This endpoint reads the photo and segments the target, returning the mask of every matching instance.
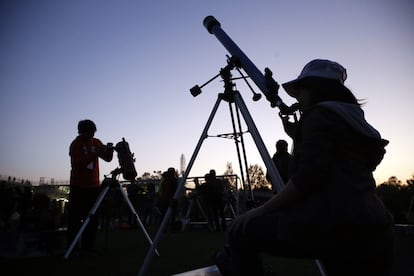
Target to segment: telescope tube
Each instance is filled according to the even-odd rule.
[[[133,153],[131,153],[128,142],[126,142],[124,138],[123,138],[121,142],[117,143],[117,144],[115,148],[118,154],[119,166],[120,164],[121,171],[125,180],[134,181],[137,175],[137,173],[134,165],[135,159],[134,161]]]
[[[266,98],[270,101],[272,107],[276,106],[280,107],[283,103],[277,94],[277,90],[273,91],[270,88],[271,85],[268,80],[263,74],[250,60],[236,44],[223,30],[219,22],[212,16],[208,16],[204,19],[203,24],[206,28],[208,32],[216,36],[216,37],[223,45],[232,56],[232,57],[236,59],[237,66],[242,68],[249,76],[261,91],[265,94]],[[275,81],[272,79],[275,85],[277,85]],[[271,77],[271,72],[268,78]]]

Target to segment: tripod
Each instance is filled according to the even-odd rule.
[[[106,177],[102,183],[102,190],[95,203],[91,209],[87,217],[83,223],[74,239],[65,253],[64,258],[67,260],[73,249],[79,240],[83,232],[86,228],[91,219],[95,214],[110,188],[118,187],[121,192],[125,201],[128,205],[131,211],[135,216],[137,220],[147,239],[152,246],[153,243],[143,224],[140,219],[138,214],[129,199],[125,191],[121,188],[119,181],[115,178],[121,173],[121,169],[118,168],[111,172],[112,176],[110,179]],[[160,256],[155,246],[153,249],[155,253]]]
[[[181,231],[183,231],[186,227],[189,222],[190,224],[191,217],[191,213],[195,205],[195,203],[203,217],[207,223],[208,228],[212,233],[213,229],[210,223],[207,215],[204,209],[196,190],[195,190],[193,194],[190,197],[189,206],[187,210],[186,214],[183,220],[182,219],[182,224]]]
[[[264,162],[269,173],[272,182],[278,191],[282,188],[283,182],[271,158],[259,133],[244,101],[239,92],[239,91],[233,89],[235,86],[231,77],[231,70],[235,67],[231,61],[226,67],[221,69],[220,74],[215,77],[221,76],[224,82],[224,93],[219,94],[216,102],[203,130],[200,138],[182,178],[181,178],[176,191],[172,200],[171,205],[168,209],[154,239],[154,242],[148,252],[139,272],[139,276],[145,276],[149,265],[153,257],[154,251],[168,222],[172,212],[172,206],[176,205],[178,198],[181,194],[188,176],[198,154],[204,140],[208,137],[207,133],[213,120],[221,101],[226,101],[230,103],[234,103],[241,113],[245,121],[249,131]]]

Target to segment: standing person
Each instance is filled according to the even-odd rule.
[[[75,238],[82,224],[82,220],[86,219],[91,209],[95,203],[100,193],[99,166],[98,160],[101,158],[109,163],[113,157],[113,150],[111,145],[106,146],[98,139],[93,137],[96,131],[96,126],[94,122],[90,120],[81,120],[78,124],[78,131],[79,135],[73,140],[70,146],[69,153],[71,161],[70,188],[68,211],[68,228],[67,232],[68,242],[72,242]],[[81,241],[81,249],[87,251],[95,251],[95,242],[98,220],[97,216],[93,216],[82,234]]]
[[[282,85],[288,94],[297,99],[302,113],[294,134],[294,150],[293,155],[296,168],[288,183],[266,203],[236,218],[229,229],[230,275],[264,275],[259,253],[264,252],[276,256],[319,259],[324,264],[329,275],[390,275],[393,256],[393,219],[377,195],[373,172],[383,158],[388,141],[382,139],[380,133],[365,120],[363,111],[354,95],[344,84],[347,75],[344,67],[333,61],[317,59],[310,62],[305,66],[298,78]],[[217,265],[224,269],[228,256],[222,252],[216,256]]]
[[[288,152],[288,143],[284,140],[278,140],[276,143],[276,151],[272,158],[273,161],[284,184],[286,184],[294,168],[294,164],[292,155]],[[269,174],[266,175],[267,180],[271,182]],[[272,190],[276,192],[274,188]],[[272,185],[273,187],[273,182]]]
[[[178,202],[172,202],[175,193],[178,186],[178,176],[174,168],[170,167],[167,171],[163,173],[159,189],[158,205],[163,219],[167,211],[170,206],[172,207],[172,211],[170,219],[170,226],[172,231],[175,232],[177,206]]]
[[[225,205],[225,198],[224,200],[225,193],[224,186],[224,182],[217,178],[215,170],[211,169],[209,173],[210,174],[206,174],[205,190],[206,194],[206,203],[208,210],[210,225],[214,225],[215,232],[219,232],[222,230],[226,230],[226,222],[224,213]]]
[[[155,184],[151,182],[147,184],[147,191],[144,204],[143,219],[145,225],[149,226],[153,224],[156,220],[159,212],[158,208],[156,206],[156,197]]]

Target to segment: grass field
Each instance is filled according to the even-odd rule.
[[[70,255],[69,259],[63,259],[67,248],[62,246],[59,253],[49,254],[42,253],[40,257],[34,257],[35,253],[28,246],[19,257],[6,257],[0,258],[0,275],[17,275],[78,276],[85,275],[92,276],[96,275],[137,276],[150,246],[141,228],[134,229],[117,229],[109,231],[99,231],[97,239],[97,254],[81,256]],[[188,228],[182,232],[164,234],[158,244],[158,249],[160,256],[154,256],[148,268],[147,276],[166,276],[193,270],[213,264],[211,257],[215,250],[222,248],[225,242],[224,233],[210,232],[204,227],[197,228]],[[396,238],[397,254],[395,262],[393,276],[414,276],[414,255],[413,251],[414,239],[414,226],[400,225],[396,229]],[[291,276],[312,276],[321,275],[314,261],[301,259],[286,259],[267,256],[263,256],[264,262],[276,275]],[[155,236],[157,228],[146,228],[151,237]],[[64,231],[59,235],[64,238]]]
[[[149,243],[142,230],[136,229],[114,230],[108,233],[99,232],[97,245],[98,253],[93,255],[77,257],[70,256],[67,260],[63,258],[63,254],[56,254],[52,256],[32,257],[1,259],[1,272],[10,271],[1,275],[52,275],[61,276],[86,275],[90,276],[97,275],[103,276],[108,275],[138,275],[141,266],[149,248]],[[175,274],[195,269],[213,264],[211,256],[215,250],[221,248],[225,241],[223,233],[210,232],[206,229],[189,229],[175,234],[165,234],[158,244],[159,257],[154,256],[148,270],[148,276],[161,276]],[[264,262],[272,268],[279,275],[298,275],[307,276],[320,275],[313,261],[309,260],[282,259],[264,256]],[[153,238],[157,229],[147,229],[149,235]]]

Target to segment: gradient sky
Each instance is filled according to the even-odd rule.
[[[50,177],[60,180],[68,180],[70,171],[69,144],[76,137],[78,120],[93,119],[99,128],[95,136],[103,141],[116,143],[125,137],[136,157],[136,168],[139,175],[172,167],[179,169],[181,153],[189,161],[219,93],[223,92],[222,84],[218,79],[205,87],[202,94],[195,98],[188,91],[194,84],[202,84],[218,73],[226,64],[227,51],[215,37],[207,32],[202,23],[205,16],[212,15],[219,20],[224,31],[229,35],[260,70],[269,66],[279,84],[296,78],[305,64],[315,58],[333,59],[348,69],[347,85],[357,97],[366,101],[364,109],[367,120],[390,142],[384,160],[374,173],[379,184],[393,175],[404,181],[414,174],[413,126],[414,80],[414,4],[412,0],[282,1],[271,0],[231,1],[182,1],[127,1],[121,0],[27,1],[11,0],[0,3],[0,77],[1,113],[0,174],[38,181],[40,177]],[[272,108],[264,98],[258,102],[253,102],[250,91],[243,82],[237,82],[237,88],[241,93],[271,156],[277,139],[286,139],[291,146],[291,141],[283,132],[277,108]],[[219,175],[224,172],[227,161],[232,162],[234,170],[238,173],[238,163],[234,141],[221,138],[207,138],[204,143],[189,176],[203,175],[213,167]],[[215,135],[232,131],[227,103],[222,102],[208,134]],[[248,164],[264,165],[250,135],[246,133],[245,138]],[[101,176],[109,173],[119,165],[115,157],[111,163],[101,162]],[[279,94],[288,105],[294,102],[281,87]]]

